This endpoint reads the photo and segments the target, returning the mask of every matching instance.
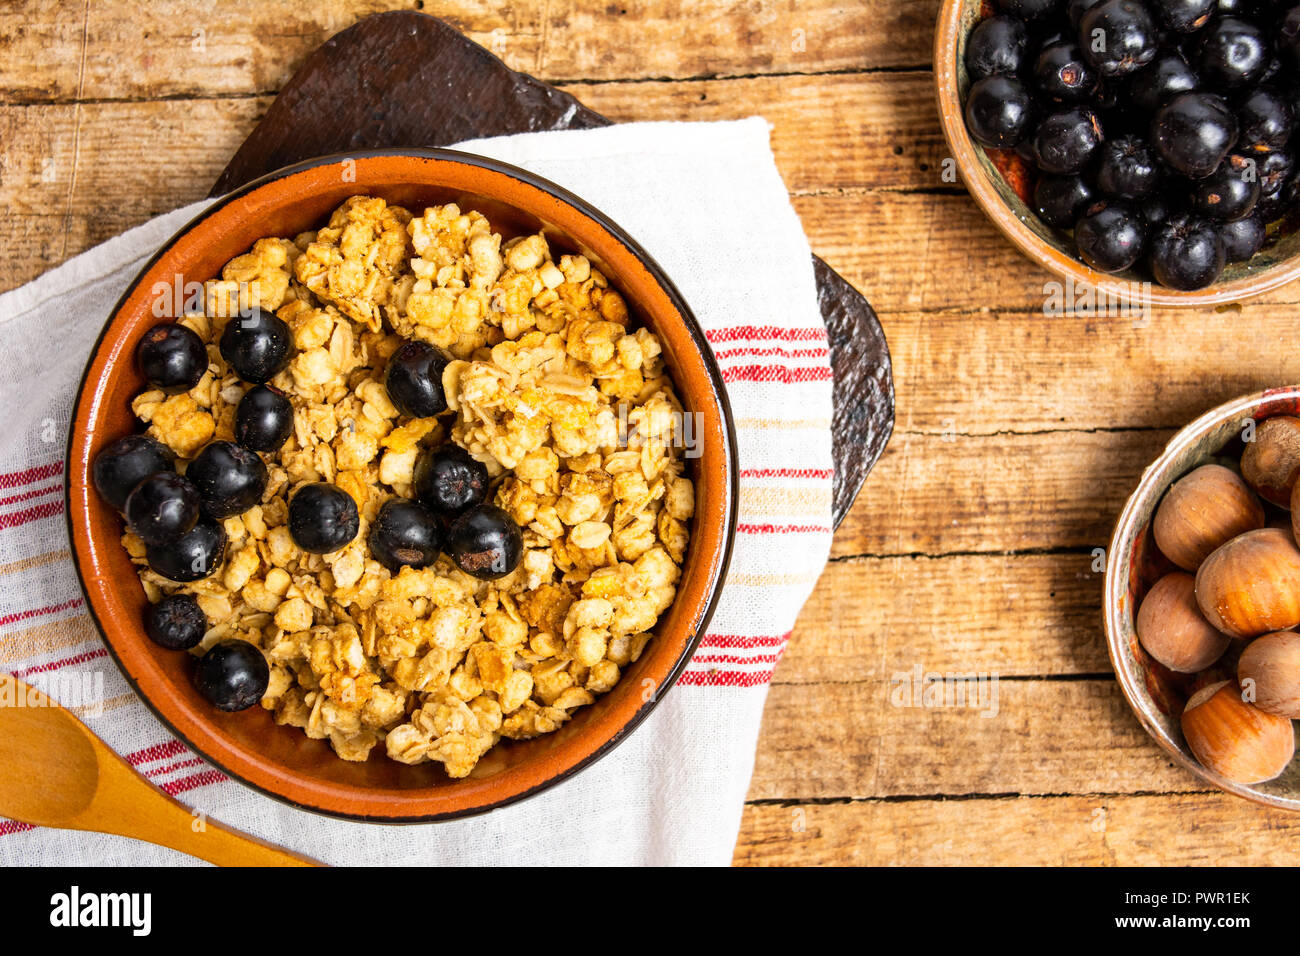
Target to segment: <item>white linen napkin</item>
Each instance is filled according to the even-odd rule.
[[[205,205],[201,202],[159,217],[70,260],[26,286],[0,296],[0,404],[8,419],[0,434],[0,667],[70,704],[103,700],[85,719],[90,728],[156,784],[210,817],[331,864],[726,865],[731,859],[750,778],[767,686],[797,616],[827,559],[831,535],[831,375],[808,245],[773,160],[766,120],[753,118],[727,123],[640,123],[583,131],[544,132],[468,142],[456,147],[521,166],[576,192],[619,223],[666,269],[705,329],[726,379],[738,433],[741,471],[740,522],[729,577],[708,633],[680,681],[631,737],[599,762],[539,796],[470,820],[402,827],[343,822],[290,808],[230,780],[173,738],[136,697],[113,665],[86,610],[69,556],[62,497],[63,455],[73,395],[92,345],[122,290],[158,247]],[[177,864],[196,862],[180,853],[119,837],[30,827],[0,819],[0,865]]]

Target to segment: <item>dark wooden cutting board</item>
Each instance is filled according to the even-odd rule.
[[[533,131],[592,128],[612,123],[568,94],[507,67],[501,60],[439,19],[411,10],[370,15],[327,41],[297,71],[215,183],[211,195],[221,195],[278,168],[316,156],[357,149],[412,146],[446,146],[468,139]],[[868,301],[824,262],[814,256],[820,306],[827,327],[834,382],[833,447],[835,474],[832,503],[835,526],[840,524],[893,431],[894,395],[889,349],[880,325]]]

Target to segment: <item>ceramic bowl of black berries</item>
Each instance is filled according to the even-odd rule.
[[[941,121],[958,170],[976,202],[1022,253],[1052,272],[1125,300],[1170,305],[1220,304],[1259,295],[1300,277],[1300,8],[1295,0],[944,0],[936,36],[935,69]]]
[[[89,609],[126,679],[173,734],[238,781],[298,807],[366,822],[425,822],[483,812],[538,792],[584,769],[630,734],[676,681],[708,624],[725,578],[736,521],[738,471],[733,425],[720,373],[702,332],[669,279],[629,235],[575,195],[518,168],[449,150],[368,151],[310,161],[276,172],[217,201],[169,241],[126,289],[93,349],[76,400],[68,445],[66,510],[73,557]],[[663,424],[679,413],[694,417],[699,455],[690,455]],[[564,332],[576,321],[592,332],[571,355]],[[478,409],[495,387],[510,416]],[[463,300],[454,328],[435,308]],[[535,364],[503,366],[519,353]]]

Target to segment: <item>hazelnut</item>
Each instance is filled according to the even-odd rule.
[[[1266,521],[1263,506],[1238,475],[1222,465],[1205,464],[1185,475],[1171,486],[1157,509],[1152,525],[1152,532],[1162,553],[1183,570],[1194,572],[1211,552],[1229,540],[1247,531],[1263,527]]]
[[[1300,634],[1288,631],[1282,631],[1264,635],[1251,642],[1242,653],[1238,663],[1237,675],[1244,697],[1265,712],[1287,718],[1300,718]]]
[[[1256,428],[1253,439],[1247,443],[1241,458],[1242,477],[1263,499],[1285,508],[1290,508],[1297,477],[1300,472],[1300,418],[1289,416],[1277,416],[1263,420]]]
[[[1250,784],[1262,782],[1278,776],[1292,760],[1295,747],[1294,734],[1290,720],[1263,711],[1243,701],[1234,681],[1222,681],[1205,686],[1189,699],[1181,719],[1183,734],[1191,751],[1207,769],[1236,782]]]
[[[1195,588],[1198,604],[1209,624],[1237,638],[1251,638],[1271,631],[1285,630],[1300,624],[1300,551],[1291,537],[1278,528],[1264,528],[1239,535],[1217,549],[1203,562],[1196,576]]]
[[[1154,585],[1142,601],[1136,620],[1136,629],[1141,646],[1156,660],[1171,670],[1183,673],[1194,673],[1208,667],[1220,658],[1232,639],[1217,630],[1205,620],[1196,602],[1194,576],[1177,570],[1164,576]]]

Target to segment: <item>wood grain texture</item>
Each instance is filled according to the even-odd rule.
[[[1035,269],[1002,239],[969,199],[939,180],[943,152],[925,73],[907,72],[856,76],[760,78],[685,84],[619,83],[568,88],[595,108],[616,118],[688,118],[692,96],[706,95],[711,119],[764,114],[774,123],[773,147],[815,252],[859,288],[870,290],[871,301],[886,318],[896,312],[1004,312],[1042,316],[1050,275]],[[17,240],[0,270],[0,287],[11,288],[49,268],[51,248],[64,258],[171,207],[197,199],[270,105],[269,97],[22,106],[0,104],[0,133],[6,145],[0,188],[0,227]],[[1268,294],[1259,303],[1300,302],[1300,282]],[[826,110],[817,108],[820,83],[827,83]],[[936,268],[898,268],[919,260],[943,265]]]
[[[734,861],[739,865],[1044,866],[1162,866],[1174,861],[1186,866],[1291,866],[1300,829],[1300,816],[1244,804],[1219,792],[1171,795],[1100,795],[928,801],[861,801],[814,805],[759,804],[747,807]]]
[[[796,194],[874,189],[927,189],[943,187],[942,162],[947,153],[935,112],[932,74],[926,69],[894,72],[780,76],[682,82],[601,83],[561,87],[582,99],[588,106],[615,120],[726,120],[760,114],[772,122],[772,146],[789,190]]]
[[[643,2],[586,3],[579,0],[521,0],[507,5],[483,0],[314,0],[229,0],[218,6],[193,0],[162,0],[141,4],[87,3],[78,0],[25,0],[0,7],[0,85],[13,100],[50,101],[262,94],[277,89],[306,56],[328,38],[369,13],[415,8],[445,19],[516,68],[546,81],[666,78],[841,71],[925,66],[928,62],[939,0],[738,0],[647,0]]]
[[[1084,551],[1107,545],[1116,515],[1154,453],[1171,432],[1135,431],[1068,431],[995,433],[966,436],[959,433],[900,434],[885,452],[868,482],[875,507],[852,510],[833,543],[833,556],[973,553],[1007,553],[1067,549]],[[1035,507],[1036,502],[1051,502],[1051,507]]]
[[[1200,781],[1169,761],[1140,726],[1111,676],[1073,680],[998,680],[995,708],[976,706],[895,706],[891,696],[900,686],[890,674],[883,680],[790,685],[779,672],[767,701],[763,724],[764,742],[758,753],[749,798],[803,801],[847,798],[1019,794],[1178,792],[1203,788]],[[955,673],[988,673],[990,669],[977,660]],[[921,654],[910,665],[943,674]]]
[[[201,198],[267,105],[270,99],[225,99],[208,101],[124,102],[50,106],[0,106],[0,141],[5,144],[0,189],[0,232],[7,237],[5,262],[0,263],[0,286],[6,289],[22,284],[79,252],[162,213]]]
[[[781,684],[807,685],[810,696],[824,683],[883,680],[921,664],[926,672],[996,671],[1005,679],[1109,674],[1110,668],[1098,610],[1103,575],[1093,571],[1092,556],[1075,554],[1017,555],[982,554],[832,560],[806,606],[775,676]],[[1024,621],[1025,627],[1007,627],[1008,618]]]
[[[78,221],[95,220],[70,239],[68,256],[145,218],[140,199],[160,211],[202,196],[198,187],[214,178],[224,163],[262,117],[274,97],[269,96],[46,105],[0,105],[0,133],[5,144],[5,176],[0,179],[4,209],[55,205]],[[605,83],[564,87],[593,109],[615,120],[732,119],[761,114],[773,123],[773,149],[784,178],[794,194],[836,193],[848,189],[920,189],[940,185],[939,170],[943,149],[933,107],[929,73],[911,72],[855,75],[769,77],[692,83]],[[18,259],[4,263],[0,284],[9,288],[39,273],[45,264],[20,252]],[[114,188],[112,175],[125,172],[132,176]],[[97,180],[96,167],[107,174]]]
[[[1143,321],[1120,318],[1051,317],[1020,313],[895,311],[884,316],[898,378],[899,431],[961,442],[968,436],[1059,431],[1175,430],[1207,410],[1236,396],[1300,380],[1300,353],[1274,346],[1293,324],[1296,308],[1253,302],[1235,310],[1162,309]]]

